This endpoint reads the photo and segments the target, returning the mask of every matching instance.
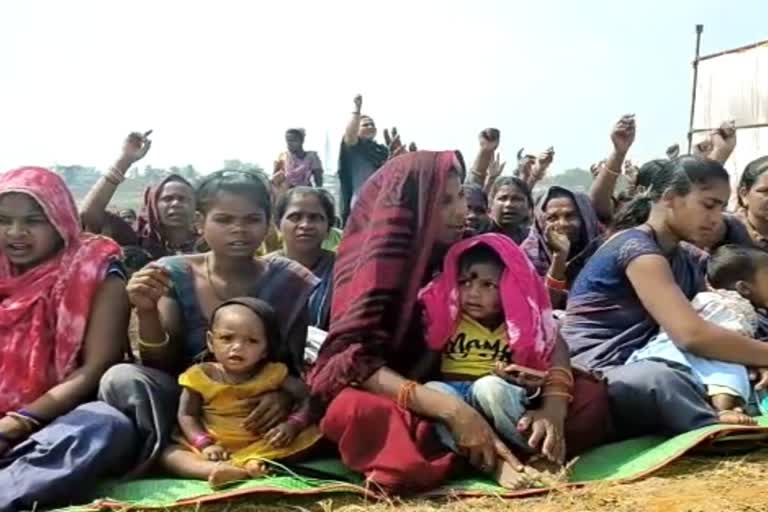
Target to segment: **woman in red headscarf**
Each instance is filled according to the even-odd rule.
[[[485,420],[473,409],[459,399],[418,385],[407,377],[414,373],[413,363],[425,350],[418,313],[414,314],[418,290],[431,279],[446,249],[462,237],[466,207],[461,184],[463,171],[453,152],[416,152],[392,160],[373,176],[364,187],[350,217],[339,249],[335,270],[330,334],[309,377],[314,399],[328,408],[320,427],[325,435],[337,444],[344,463],[388,491],[401,492],[433,488],[446,479],[453,467],[455,456],[443,448],[435,437],[431,423],[419,417],[444,420],[460,444],[479,465],[494,465],[499,458],[516,461]]]
[[[26,509],[38,505],[52,505],[74,498],[78,483],[88,481],[118,467],[131,451],[135,435],[129,419],[104,403],[85,403],[96,392],[102,372],[121,359],[125,345],[129,309],[124,283],[124,273],[119,265],[120,249],[116,243],[106,238],[82,234],[73,198],[62,179],[47,169],[28,167],[8,172],[0,176],[0,511]]]

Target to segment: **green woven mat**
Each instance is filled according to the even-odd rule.
[[[322,459],[293,466],[294,476],[276,476],[244,482],[220,491],[214,491],[203,481],[166,478],[104,483],[96,488],[93,495],[100,497],[89,508],[113,508],[131,506],[145,508],[163,508],[224,500],[242,496],[263,493],[293,495],[347,492],[364,494],[369,491],[364,488],[361,477],[345,468],[338,460]],[[731,440],[746,436],[752,442],[768,439],[768,415],[758,418],[760,427],[711,426],[667,439],[659,437],[643,437],[599,447],[580,457],[573,467],[569,485],[582,485],[597,481],[628,482],[642,478],[668,464],[696,447],[724,444]],[[428,493],[429,496],[451,495],[464,496],[497,495],[509,497],[530,495],[545,492],[549,489],[533,489],[522,491],[508,491],[495,485],[491,480],[479,476],[453,480],[438,490]]]

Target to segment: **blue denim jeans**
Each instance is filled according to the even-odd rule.
[[[127,467],[138,444],[135,430],[129,418],[103,402],[91,402],[82,405],[63,415],[33,434],[0,457],[0,512],[8,512],[34,509],[36,504],[42,508],[57,505],[68,505],[77,499],[88,499],[94,483],[108,474],[118,473]]]
[[[526,390],[494,375],[482,377],[475,381],[436,381],[428,382],[426,386],[437,391],[453,395],[462,399],[483,415],[503,441],[509,445],[526,453],[532,452],[525,438],[518,432],[517,425],[524,414],[529,403]],[[457,451],[457,446],[451,432],[443,423],[436,425],[437,434],[444,445],[453,451]]]

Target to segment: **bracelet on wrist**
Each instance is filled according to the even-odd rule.
[[[120,185],[120,182],[108,175],[104,175],[102,178],[108,183],[116,187]]]
[[[170,338],[167,332],[165,332],[163,341],[157,342],[148,342],[141,339],[137,340],[140,347],[152,349],[157,348],[162,348],[168,345]]]
[[[192,439],[191,444],[197,449],[201,451],[214,443],[214,439],[210,435],[206,433],[200,433]]]
[[[415,391],[419,384],[414,381],[408,381],[402,384],[398,392],[397,398],[396,402],[399,407],[403,409],[407,409],[410,407]]]
[[[574,379],[572,371],[570,369],[563,367],[552,367],[547,371],[547,375],[544,382],[551,381],[563,381],[571,385],[575,384],[574,383]]]
[[[548,273],[545,280],[546,282],[546,286],[553,289],[560,290],[564,291],[568,289],[568,285],[567,281],[563,280],[559,280],[554,278]]]
[[[119,186],[121,183],[125,181],[125,174],[117,169],[114,165],[113,167],[108,170],[103,176],[106,181],[115,186]]]
[[[16,412],[10,411],[6,413],[6,417],[7,417],[13,420],[24,429],[24,433],[28,435],[34,432],[40,428],[40,423],[34,420]]]
[[[26,409],[19,409],[16,413],[27,418],[37,425],[37,427],[41,427],[48,423],[48,421]]]

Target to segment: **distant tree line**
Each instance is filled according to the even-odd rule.
[[[154,167],[147,165],[142,168],[136,167],[130,169],[126,176],[126,182],[121,185],[116,194],[113,202],[115,206],[137,208],[143,200],[143,190],[148,186],[159,182],[170,174],[180,175],[194,184],[199,181],[204,174],[199,171],[191,164],[180,166],[171,166],[167,168]],[[89,190],[101,176],[101,172],[97,168],[78,165],[56,165],[52,167],[64,180],[78,201],[83,199]],[[577,191],[587,191],[591,185],[592,177],[588,170],[573,168],[560,173],[545,177],[537,188],[553,185],[559,185]],[[262,167],[257,164],[236,159],[230,159],[223,162],[223,169],[251,171],[257,170],[264,171]],[[337,187],[337,181],[336,176],[326,176],[326,188],[335,194]]]
[[[181,166],[171,166],[167,168],[154,167],[150,165],[131,168],[126,175],[126,180],[117,190],[113,202],[115,206],[135,208],[139,206],[143,199],[143,192],[146,187],[159,182],[169,175],[174,174],[180,175],[195,185],[204,174],[200,173],[192,164]],[[62,177],[77,201],[81,201],[102,175],[101,171],[96,168],[78,165],[55,165],[51,168]],[[250,171],[263,170],[258,164],[243,161],[236,159],[224,160],[222,168],[226,169]]]

